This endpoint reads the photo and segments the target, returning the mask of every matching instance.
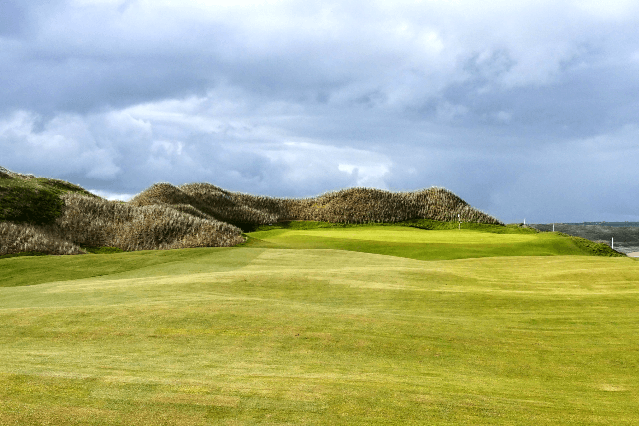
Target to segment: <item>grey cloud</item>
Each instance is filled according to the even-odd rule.
[[[308,103],[320,100],[341,103],[362,102],[373,107],[409,107],[437,99],[441,91],[452,85],[468,82],[477,90],[485,86],[514,87],[550,82],[563,63],[574,59],[580,45],[589,39],[587,31],[563,30],[560,18],[548,25],[551,16],[568,17],[567,7],[554,6],[544,10],[548,15],[530,19],[530,11],[539,13],[542,8],[527,7],[525,15],[519,8],[507,7],[508,25],[502,22],[504,16],[492,16],[494,10],[477,8],[478,19],[468,21],[468,12],[427,3],[416,8],[407,4],[392,8],[360,4],[348,8],[339,3],[311,2],[301,8],[295,3],[286,2],[279,8],[217,7],[188,14],[189,8],[159,2],[153,9],[146,3],[136,2],[129,5],[61,6],[47,19],[40,14],[40,33],[33,39],[24,39],[18,48],[22,56],[9,61],[15,68],[5,94],[11,105],[32,109],[45,108],[81,112],[106,106],[121,107],[145,101],[203,93],[222,82],[246,88],[252,95]],[[468,28],[454,26],[455,20],[467,20]],[[567,33],[568,39],[558,44],[555,35]],[[525,32],[525,37],[516,37],[518,31]]]
[[[494,2],[388,2],[286,1],[273,3],[164,1],[4,2],[0,16],[11,17],[0,36],[0,164],[16,170],[66,178],[96,190],[129,195],[159,180],[178,183],[206,180],[229,189],[282,196],[305,196],[355,184],[408,190],[433,185],[446,186],[476,206],[507,221],[529,214],[546,221],[559,216],[638,215],[639,208],[627,188],[635,188],[637,152],[624,146],[634,139],[638,112],[639,12],[636,2],[558,2],[554,1]]]

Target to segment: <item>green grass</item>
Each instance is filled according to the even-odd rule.
[[[82,246],[82,250],[83,248],[87,253],[96,254],[105,254],[124,253],[124,250],[121,249],[116,247],[96,247]]]
[[[19,256],[8,259],[0,259],[0,287],[28,286],[51,282],[73,280],[105,276],[116,276],[123,273],[146,275],[152,272],[158,274],[186,274],[197,273],[205,268],[211,252],[216,252],[218,257],[225,258],[229,265],[243,265],[251,256],[250,252],[224,252],[220,253],[218,248],[204,248],[200,249],[169,250],[165,251],[142,251],[126,253],[115,253],[98,255],[50,256],[39,257],[37,261],[31,257]],[[205,266],[197,266],[200,262]]]
[[[314,228],[312,223],[298,225],[291,221],[290,225],[249,233],[248,247],[256,247],[301,249],[337,249],[396,256],[422,260],[432,260],[457,259],[477,257],[565,255],[578,255],[601,254],[622,256],[603,244],[597,244],[555,233],[538,233],[527,228],[506,227],[494,225],[464,224],[472,229],[456,229],[457,224],[434,222],[430,228],[435,230],[416,229],[405,224],[395,225],[377,225],[344,227],[319,224]]]
[[[539,232],[532,228],[523,227],[516,224],[510,224],[505,226],[499,225],[479,223],[460,222],[445,222],[426,219],[415,219],[393,223],[365,223],[359,224],[310,221],[286,221],[268,225],[256,225],[251,232],[263,231],[267,231],[279,229],[296,230],[309,230],[331,228],[341,229],[346,228],[397,226],[409,227],[427,230],[455,230],[459,229],[468,230],[473,230],[501,234],[533,234]]]
[[[633,259],[557,254],[581,250],[571,239],[554,234],[499,234],[469,230],[429,231],[391,226],[309,230],[273,229],[244,247],[0,259],[0,424],[131,425],[192,425],[315,424],[560,425],[564,424],[631,425],[639,421],[639,263]],[[514,256],[429,260],[334,249],[299,249],[304,244],[324,245],[338,242],[370,248],[373,242],[399,247],[408,240],[418,245],[457,244],[434,253],[485,248],[503,254],[529,243],[553,256]],[[267,248],[288,243],[297,249]]]
[[[58,179],[13,177],[14,178],[0,178],[0,221],[10,221],[16,223],[27,223],[41,225],[53,223],[61,214],[64,203],[59,196],[68,192],[77,192],[94,196],[79,186]]]
[[[16,257],[22,257],[43,256],[47,256],[47,254],[45,253],[34,251],[29,251],[27,252],[14,253],[10,254],[0,255],[0,259],[4,259]],[[1,284],[0,284],[1,287],[3,285]]]

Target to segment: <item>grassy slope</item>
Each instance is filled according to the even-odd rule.
[[[31,257],[13,257],[0,260],[0,287],[13,287],[104,276],[118,276],[118,274],[138,274],[142,277],[151,272],[159,274],[170,270],[172,274],[183,273],[197,273],[200,269],[195,265],[208,262],[211,253],[215,253],[218,259],[226,259],[229,265],[237,264],[243,265],[245,255],[250,257],[250,252],[229,252],[219,248],[203,248],[161,251],[143,251],[124,253],[72,256],[40,256],[37,260]]]
[[[51,224],[61,213],[63,203],[59,196],[68,192],[75,192],[95,196],[80,187],[71,183],[56,179],[16,176],[12,178],[0,178],[0,222],[5,220],[20,223]]]
[[[306,249],[317,249],[328,248],[389,255],[423,260],[442,259],[458,259],[474,257],[564,255],[580,255],[593,254],[594,250],[601,250],[604,255],[613,250],[577,239],[554,233],[541,233],[525,228],[504,227],[491,225],[463,224],[472,229],[450,229],[451,224],[435,222],[432,226],[435,230],[423,230],[405,226],[392,226],[326,227],[322,224],[317,224],[318,228],[311,228],[313,224],[293,224],[284,228],[277,228],[249,233],[249,246],[256,247]]]
[[[13,258],[0,260],[0,298],[0,424],[554,424],[635,424],[639,416],[636,402],[639,397],[639,306],[639,263],[631,259],[580,256],[509,257],[428,261],[336,250],[291,250],[239,247],[60,257]],[[397,239],[406,229],[387,228],[390,234],[368,228],[368,238]],[[449,232],[469,245],[478,239],[477,232]],[[343,229],[344,244],[360,236],[356,229]],[[501,235],[514,245],[523,235]],[[102,276],[78,279],[89,274]]]
[[[482,226],[481,230],[474,229],[458,231],[454,229],[441,230],[450,225],[436,221],[428,226],[441,228],[430,232],[404,226],[370,226],[299,222],[293,222],[284,229],[279,226],[248,234],[250,239],[244,246],[258,248],[335,249],[390,255],[425,260],[522,255],[580,255],[591,254],[585,247],[575,243],[576,239],[552,233],[535,233],[525,229],[508,228],[497,226]],[[59,280],[87,278],[120,273],[142,268],[163,268],[167,265],[179,264],[186,258],[206,257],[212,248],[198,250],[141,252],[137,254],[113,254],[109,257],[97,256],[45,257],[36,262],[24,257],[4,256],[13,258],[12,263],[3,263],[0,269],[0,287],[30,285]]]

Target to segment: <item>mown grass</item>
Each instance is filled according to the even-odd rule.
[[[639,419],[639,333],[639,263],[633,260],[585,256],[510,257],[425,261],[340,250],[294,250],[236,247],[57,257],[0,259],[0,271],[22,271],[0,279],[11,286],[0,288],[0,424],[130,424],[147,425],[170,424],[341,424],[348,425],[403,424],[534,424],[539,425],[590,424],[632,425]],[[101,277],[79,278],[90,264]]]
[[[34,251],[29,251],[31,252],[23,252],[10,254],[0,255],[0,259],[4,259],[16,257],[21,257],[42,256],[47,256],[48,254],[46,253]]]
[[[553,255],[593,255],[589,247],[576,244],[577,239],[557,233],[539,233],[523,228],[488,225],[480,231],[473,229],[428,231],[407,226],[380,224],[353,225],[318,222],[290,222],[271,226],[267,230],[247,234],[247,241],[242,247],[260,248],[311,249],[334,249],[396,256],[422,260],[437,260],[505,256]],[[0,269],[0,287],[32,285],[61,280],[87,278],[128,272],[139,269],[164,270],[171,265],[183,265],[185,259],[206,258],[213,248],[204,248],[196,250],[146,251],[124,255],[120,249],[112,247],[82,247],[90,254],[109,254],[113,257],[84,255],[59,257],[52,256],[33,262],[23,256],[5,255],[0,258],[21,257],[4,263]],[[441,222],[433,222],[432,226],[447,230],[448,224]],[[24,255],[43,255],[33,251]],[[242,252],[233,252],[240,260]],[[498,233],[503,229],[507,230],[507,234]]]
[[[200,263],[206,263],[211,253],[215,252],[218,258],[223,259],[230,265],[245,265],[247,254],[239,252],[220,252],[218,248],[203,248],[199,249],[165,250],[161,251],[154,250],[125,253],[111,253],[96,255],[92,254],[71,256],[49,256],[39,257],[38,261],[25,256],[18,256],[0,260],[0,287],[28,286],[51,282],[63,281],[105,276],[116,276],[123,273],[146,275],[152,272],[163,273],[182,274],[197,273],[201,270]]]
[[[299,220],[291,221],[283,221],[267,225],[257,225],[249,232],[267,231],[279,229],[296,230],[308,230],[315,229],[336,228],[340,229],[345,228],[377,227],[386,226],[400,226],[428,230],[474,230],[492,233],[503,234],[534,234],[538,232],[537,230],[515,224],[503,225],[482,223],[464,222],[450,222],[427,219],[413,219],[404,221],[389,223],[380,222],[360,223],[328,222]]]
[[[424,221],[420,223],[403,223],[399,225],[381,224],[358,226],[340,226],[336,224],[292,222],[270,227],[262,227],[260,231],[247,234],[249,240],[246,245],[252,247],[303,249],[336,249],[388,255],[424,260],[506,256],[580,255],[608,254],[622,255],[612,251],[609,247],[556,233],[539,233],[528,228],[481,224],[463,224],[466,228],[458,230],[459,223]],[[418,225],[422,229],[415,229]]]
[[[107,254],[122,253],[125,251],[121,249],[116,247],[107,247],[109,246],[101,247],[96,247],[84,246],[86,247],[82,247],[87,253],[96,254]]]

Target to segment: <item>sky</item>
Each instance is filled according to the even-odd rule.
[[[14,171],[67,180],[111,199],[127,199],[156,182],[208,182],[232,191],[282,197],[304,197],[355,186],[407,191],[437,186],[449,189],[475,207],[508,223],[534,223],[600,221],[639,221],[639,4],[636,0],[471,1],[467,0],[317,1],[117,0],[3,0],[0,4],[0,165]]]

